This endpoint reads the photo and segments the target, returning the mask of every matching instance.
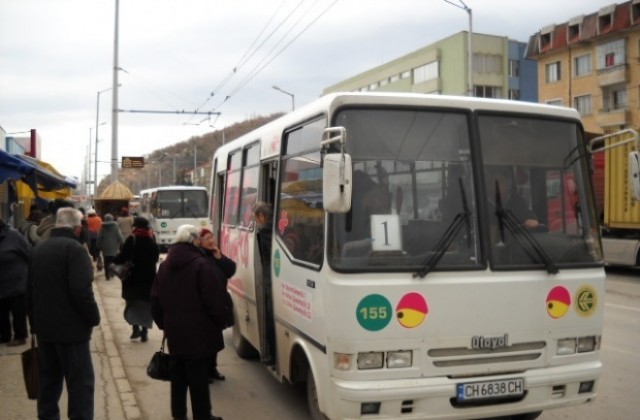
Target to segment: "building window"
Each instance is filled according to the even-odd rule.
[[[502,55],[484,54],[474,53],[473,58],[473,68],[474,72],[481,73],[487,73],[502,74]]]
[[[400,76],[403,79],[410,78],[411,76],[411,71],[407,70],[409,71],[402,72]]]
[[[625,84],[620,84],[618,85],[614,85],[603,89],[603,103],[604,111],[607,112],[626,109],[628,105],[628,96]]]
[[[568,38],[569,42],[574,42],[579,40],[580,34],[580,24],[574,24],[569,26],[568,33]]]
[[[377,89],[378,85],[378,84],[376,81],[375,83],[372,83],[369,85],[369,89],[372,90],[372,91]]]
[[[551,32],[547,33],[545,33],[540,35],[540,50],[543,51],[551,46]]]
[[[561,64],[558,60],[558,62],[551,63],[546,65],[546,82],[549,83],[553,83],[557,82],[562,79],[561,78]]]
[[[626,63],[625,48],[625,39],[620,39],[597,47],[598,65],[599,70],[616,66],[621,65]]]
[[[579,112],[581,116],[590,115],[592,114],[592,95],[581,95],[583,96],[578,96],[574,98],[574,108]]]
[[[520,75],[520,61],[518,60],[509,60],[509,77],[519,77]]]
[[[428,81],[439,77],[438,61],[435,61],[419,67],[413,69],[413,83],[416,84]]]
[[[383,79],[385,80],[381,80],[379,83],[380,86],[384,86],[388,84],[388,79]]]
[[[520,90],[516,89],[510,89],[509,92],[509,99],[514,100],[519,100],[520,98]]]
[[[498,86],[487,86],[475,85],[474,88],[475,97],[492,98],[502,98],[502,88]]]
[[[400,78],[400,76],[398,75],[394,75],[389,78],[390,83],[392,83],[397,82]]]
[[[551,99],[553,100],[549,100],[545,101],[545,104],[555,106],[563,106],[563,104],[562,99]]]
[[[608,32],[611,28],[612,22],[612,13],[608,13],[606,14],[600,15],[598,18],[598,30],[599,34]]]
[[[590,53],[576,57],[574,60],[575,76],[583,76],[588,75],[592,73],[591,57]]]

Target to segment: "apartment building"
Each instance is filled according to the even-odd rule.
[[[640,0],[634,0],[618,4],[612,4],[592,13],[575,17],[563,23],[550,25],[530,37],[525,57],[537,61],[538,71],[539,102],[576,108],[580,113],[586,130],[595,133],[613,132],[623,128],[640,126]]]
[[[468,62],[469,56],[468,41],[469,31],[462,31],[408,54],[337,83],[324,89],[323,94],[342,91],[408,92],[455,95],[469,95],[468,82]],[[473,55],[472,86],[471,96],[481,97],[504,98],[537,102],[537,67],[536,62],[524,59],[527,44],[509,39],[506,37],[473,33],[471,38]]]

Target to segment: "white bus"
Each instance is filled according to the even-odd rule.
[[[212,196],[212,224],[224,253],[237,261],[237,272],[228,284],[235,304],[234,347],[241,357],[256,355],[280,382],[306,383],[311,418],[464,419],[511,415],[531,420],[547,409],[585,403],[595,398],[602,369],[600,354],[605,292],[605,275],[586,151],[579,115],[574,109],[511,101],[410,94],[345,93],[328,95],[218,148],[213,157]],[[251,210],[257,199],[271,204],[274,208],[270,279],[263,278]]]
[[[177,230],[180,225],[189,224],[201,228],[210,228],[208,191],[205,187],[191,186],[163,186],[140,191],[140,215],[148,219],[155,234],[158,245],[162,249],[166,249],[172,242]]]

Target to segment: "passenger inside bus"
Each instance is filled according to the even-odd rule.
[[[538,218],[532,210],[526,200],[523,198],[514,181],[514,176],[512,168],[508,166],[495,166],[487,169],[487,177],[489,197],[489,202],[493,205],[491,211],[493,215],[500,206],[504,209],[512,213],[520,224],[527,229],[533,230],[541,228]]]

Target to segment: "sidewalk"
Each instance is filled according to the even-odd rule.
[[[105,420],[122,419],[133,420],[142,418],[136,399],[125,373],[118,348],[115,343],[108,316],[103,305],[103,301],[98,284],[105,281],[103,273],[96,273],[94,284],[94,293],[101,313],[101,323],[99,327],[93,329],[91,344],[91,351],[95,375],[95,390],[94,411],[96,420]],[[23,379],[20,354],[30,346],[30,339],[26,345],[15,347],[10,347],[0,344],[0,418],[16,420],[27,419],[31,420],[37,418],[36,401],[27,398]],[[67,402],[66,389],[60,401],[61,418],[66,418]]]

